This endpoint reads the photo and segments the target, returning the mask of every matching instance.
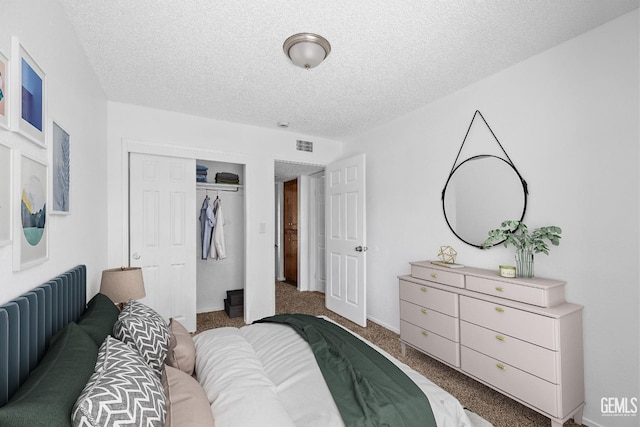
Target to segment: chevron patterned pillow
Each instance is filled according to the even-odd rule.
[[[131,300],[126,303],[113,328],[113,336],[135,349],[152,368],[160,379],[170,343],[170,332],[167,323],[157,312],[145,305],[135,300]]]
[[[166,414],[166,399],[160,379],[138,353],[127,345],[109,336],[100,347],[95,371],[80,395],[73,408],[71,416],[74,427],[91,427],[121,425],[130,425],[152,427],[163,427]]]

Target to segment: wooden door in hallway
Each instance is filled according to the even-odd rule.
[[[284,208],[283,212],[284,234],[284,274],[286,281],[293,284],[297,284],[298,276],[298,185],[297,180],[292,180],[284,183],[284,189],[283,200]]]

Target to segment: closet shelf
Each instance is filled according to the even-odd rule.
[[[196,182],[196,189],[215,190],[236,192],[243,188],[243,185],[237,184],[232,184],[212,183],[208,183]]]

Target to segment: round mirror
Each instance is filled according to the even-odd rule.
[[[442,197],[444,214],[448,225],[454,234],[464,242],[470,245],[481,248],[488,235],[489,230],[499,228],[501,223],[506,220],[523,220],[527,202],[527,191],[525,182],[513,165],[502,158],[490,155],[481,155],[472,157],[459,164],[451,173],[444,188]]]

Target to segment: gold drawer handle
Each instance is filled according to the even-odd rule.
[[[504,290],[504,288],[502,287],[496,287],[495,290],[501,292],[505,291]]]
[[[423,336],[428,336],[429,335],[428,332],[423,330],[422,333]]]
[[[431,273],[431,277],[433,278],[437,278],[439,276],[435,273]]]
[[[498,312],[503,313],[504,311],[505,310],[501,307],[495,307],[495,310]]]
[[[420,288],[422,292],[427,292],[427,288],[426,287],[422,287]]]
[[[426,315],[428,312],[428,310],[423,308],[422,310],[421,308],[421,312]]]
[[[497,368],[501,369],[502,370],[506,370],[506,367],[502,364],[498,363],[497,365],[496,363]]]
[[[503,336],[499,335],[497,335],[496,338],[497,339],[500,341],[505,341],[505,338]]]

